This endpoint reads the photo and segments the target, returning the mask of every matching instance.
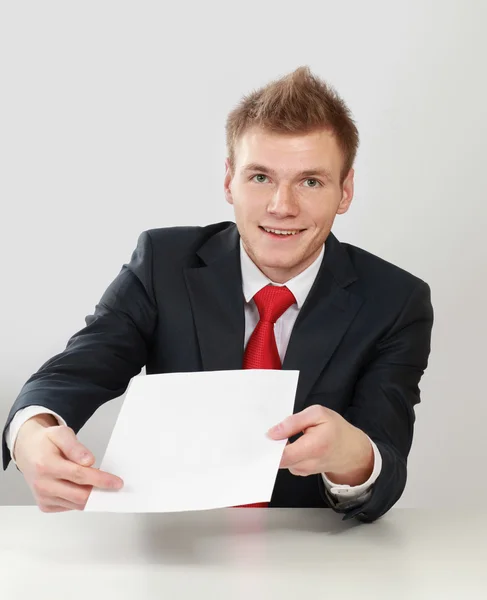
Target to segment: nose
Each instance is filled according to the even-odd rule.
[[[298,204],[289,186],[281,185],[273,195],[268,205],[267,210],[268,213],[281,218],[291,216],[297,216],[299,209]]]

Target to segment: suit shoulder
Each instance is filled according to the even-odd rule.
[[[340,243],[348,255],[359,277],[365,279],[368,285],[373,284],[380,288],[388,288],[395,287],[397,291],[401,290],[407,293],[418,287],[422,287],[429,290],[429,285],[422,279],[408,271],[388,261],[361,248],[348,243],[342,243]]]
[[[221,231],[236,226],[232,221],[225,221],[201,226],[178,226],[150,229],[143,232],[141,236],[149,236],[153,248],[154,254],[164,251],[170,250],[173,256],[194,254],[198,248],[202,246],[207,240]]]

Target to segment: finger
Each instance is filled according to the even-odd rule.
[[[290,466],[289,469],[290,473],[296,476],[307,476],[318,473],[322,472],[322,471],[317,460],[308,460],[306,461],[302,461]]]
[[[79,442],[74,432],[71,428],[64,426],[57,427],[48,428],[48,434],[49,438],[61,451],[67,459],[84,466],[90,466],[94,464],[95,458],[89,450]]]
[[[307,432],[296,441],[286,446],[281,457],[280,468],[289,468],[305,461],[313,460],[317,458],[322,448],[321,440]]]
[[[92,486],[84,485],[78,485],[68,481],[56,480],[50,482],[49,487],[49,493],[52,498],[60,499],[67,503],[69,508],[80,509],[84,507],[92,489]]]
[[[313,405],[298,413],[293,414],[280,423],[273,427],[268,431],[268,435],[273,439],[278,440],[288,438],[301,432],[306,430],[307,428],[326,422],[329,418],[328,408],[318,405]]]
[[[84,510],[84,509],[86,502],[83,504],[76,504],[65,499],[60,497],[54,497],[52,503],[61,508],[63,508],[67,510],[75,510],[80,511]]]
[[[53,504],[44,504],[42,503],[38,505],[38,506],[41,511],[47,513],[54,513],[65,512],[69,510],[71,510],[70,509],[60,506]]]
[[[59,457],[57,460],[53,461],[51,471],[57,479],[62,479],[80,485],[87,485],[102,489],[120,489],[123,485],[123,480],[115,475],[108,473],[92,467],[84,467]]]

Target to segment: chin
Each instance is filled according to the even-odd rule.
[[[260,265],[267,268],[272,269],[289,269],[294,267],[300,262],[299,257],[271,256],[269,254],[264,253],[259,256],[260,252],[256,257]]]

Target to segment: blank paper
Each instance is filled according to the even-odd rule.
[[[136,512],[165,512],[212,509],[270,500],[286,440],[276,441],[267,437],[266,430],[292,414],[299,372],[284,370],[248,370],[159,374],[134,377],[130,384],[100,468],[123,478],[125,486],[119,491],[92,490],[85,511]]]

